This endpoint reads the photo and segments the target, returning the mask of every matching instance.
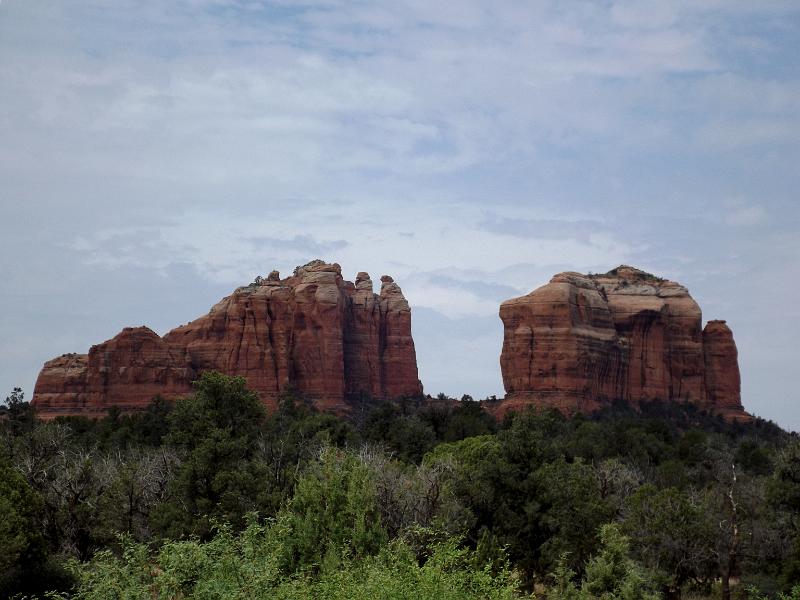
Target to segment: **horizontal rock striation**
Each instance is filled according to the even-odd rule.
[[[314,261],[296,269],[292,276],[281,280],[276,271],[248,286],[241,287],[215,305],[208,314],[173,330],[161,337],[146,327],[128,328],[109,341],[92,347],[87,355],[68,354],[46,362],[37,380],[32,402],[41,418],[69,415],[101,416],[113,405],[127,411],[146,407],[156,394],[170,400],[191,393],[191,383],[204,370],[214,370],[230,375],[242,375],[268,406],[274,407],[280,394],[289,387],[314,400],[321,409],[346,412],[349,400],[364,395],[380,399],[422,394],[411,330],[411,312],[399,286],[388,276],[382,276],[380,294],[375,294],[369,274],[359,272],[354,283],[343,280],[340,265]]]
[[[603,275],[586,275],[570,272],[558,274],[547,284],[524,296],[508,300],[499,307],[504,329],[501,369],[507,396],[498,409],[502,412],[530,405],[554,407],[568,413],[593,411],[616,400],[624,400],[634,405],[651,401],[685,401],[732,419],[749,419],[741,404],[737,352],[731,331],[723,321],[710,321],[703,331],[701,310],[685,288],[677,283],[661,279],[629,266],[621,266]]]

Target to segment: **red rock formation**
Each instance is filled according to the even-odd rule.
[[[33,404],[42,418],[50,418],[64,414],[103,415],[111,405],[127,410],[145,407],[157,393],[169,399],[188,394],[198,373],[207,369],[246,377],[249,387],[258,393],[267,405],[274,406],[280,393],[289,386],[315,400],[319,407],[339,412],[347,410],[346,400],[365,394],[379,399],[422,394],[410,324],[410,309],[399,287],[384,275],[380,297],[373,293],[369,274],[359,272],[355,284],[342,280],[340,265],[315,261],[296,269],[292,277],[281,280],[277,272],[239,289],[215,305],[208,314],[173,330],[161,338],[147,328],[126,329],[112,340],[93,347],[88,355],[66,355],[45,363],[34,390]]]
[[[174,398],[192,391],[190,381],[196,376],[183,349],[172,347],[147,327],[127,328],[110,340],[92,347],[87,355],[68,354],[46,362],[35,385],[33,403],[39,414],[96,416],[104,414],[112,404],[124,411],[141,407],[143,397],[150,399],[159,394],[166,398]]]
[[[596,409],[603,400],[614,396],[619,382],[617,378],[608,376],[615,368],[620,353],[608,304],[601,291],[590,279],[576,273],[562,273],[554,277],[549,285],[542,287],[526,296],[506,301],[501,305],[500,314],[505,330],[503,349],[501,355],[501,368],[508,401],[507,408],[524,404],[535,399],[559,408],[589,411]]]
[[[91,406],[87,401],[86,382],[88,359],[88,354],[80,354],[70,353],[50,360],[45,363],[39,375],[35,386],[33,404],[41,412],[59,411],[66,415],[79,414],[90,410]]]
[[[411,313],[410,308],[400,288],[391,277],[384,274],[381,278],[380,305],[380,344],[379,349],[381,358],[380,369],[380,379],[382,383],[384,396],[395,397],[406,395],[407,382],[417,378],[417,368],[415,359],[411,360],[415,355],[414,344],[411,333]]]
[[[566,412],[590,412],[619,398],[634,404],[655,400],[687,401],[733,418],[746,416],[741,406],[736,348],[730,330],[721,322],[713,321],[701,332],[701,310],[683,286],[653,276],[631,267],[622,266],[603,275],[558,274],[547,284],[525,296],[508,300],[501,305],[500,314],[505,331],[501,365],[507,396],[500,408],[501,412],[531,404],[557,407]]]
[[[374,397],[391,396],[393,394],[386,393],[381,375],[382,366],[381,355],[381,324],[380,299],[373,291],[373,284],[368,274],[360,271],[356,277],[355,284],[349,292],[351,300],[352,309],[346,313],[346,318],[349,320],[344,341],[344,357],[345,369],[352,375],[348,379],[346,393],[352,396],[366,395]],[[412,352],[409,356],[415,356]]]
[[[740,374],[738,364],[738,352],[730,329],[724,320],[713,320],[708,322],[703,331],[703,343],[705,363],[705,380],[708,404],[713,410],[731,418],[740,418],[742,409],[740,399]]]

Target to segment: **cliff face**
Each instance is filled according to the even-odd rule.
[[[603,275],[557,274],[550,282],[527,295],[504,302],[499,309],[505,332],[500,365],[507,395],[499,410],[518,409],[529,404],[552,406],[567,412],[590,412],[619,398],[634,405],[653,400],[687,401],[730,418],[748,418],[741,405],[737,354],[732,334],[723,321],[710,321],[703,331],[701,309],[681,284],[660,279],[632,267],[622,266]]]
[[[723,320],[708,321],[703,333],[704,356],[706,369],[705,378],[707,398],[710,407],[724,415],[729,413],[735,415],[742,410],[740,398],[740,376],[737,358],[738,354],[731,330]]]
[[[185,349],[171,347],[148,327],[125,328],[112,339],[91,348],[88,354],[67,354],[46,362],[36,382],[32,402],[39,415],[46,418],[61,415],[103,416],[113,404],[123,410],[135,409],[147,404],[156,395],[173,398],[190,392],[195,372],[187,361]]]
[[[37,380],[32,403],[44,419],[66,414],[103,415],[112,405],[127,410],[145,407],[157,393],[166,398],[176,398],[191,392],[191,383],[202,370],[214,370],[230,375],[242,375],[268,406],[274,406],[280,393],[289,386],[314,400],[320,408],[341,412],[347,410],[347,399],[364,394],[383,399],[422,393],[411,330],[411,311],[397,284],[384,275],[380,295],[374,294],[368,273],[358,273],[355,284],[342,280],[340,265],[314,261],[296,270],[293,276],[281,280],[277,272],[239,289],[215,305],[208,314],[167,333],[162,339],[146,327],[126,329],[111,340],[92,347],[88,355],[67,354],[46,363]]]

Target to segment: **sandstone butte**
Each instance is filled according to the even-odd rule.
[[[566,413],[591,412],[620,398],[635,407],[642,403],[656,400],[686,402],[730,420],[749,420],[741,404],[737,350],[732,333],[724,321],[712,320],[702,329],[702,311],[686,288],[677,283],[659,278],[632,267],[623,265],[603,275],[585,275],[569,271],[555,275],[549,283],[524,296],[502,302],[499,313],[504,326],[501,367],[506,396],[496,409],[500,414],[530,406],[554,407]]]
[[[347,412],[348,400],[366,395],[376,398],[391,398],[422,395],[412,334],[410,308],[399,286],[388,275],[381,278],[380,295],[373,293],[373,283],[367,273],[359,272],[354,283],[343,280],[340,266],[317,260],[297,268],[292,276],[281,280],[277,271],[235,291],[211,308],[209,313],[160,337],[147,327],[127,328],[110,340],[92,347],[87,354],[66,354],[45,363],[35,385],[32,403],[41,418],[50,419],[64,415],[103,416],[113,405],[126,412],[146,407],[157,394],[168,400],[186,396],[192,391],[192,383],[205,369],[243,377],[269,408],[274,408],[281,393],[289,387],[312,400],[323,410]]]

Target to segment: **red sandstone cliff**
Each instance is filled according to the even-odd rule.
[[[36,383],[32,402],[41,418],[72,414],[103,415],[112,405],[127,410],[145,407],[157,394],[170,399],[188,394],[198,373],[207,369],[246,377],[249,387],[258,393],[266,404],[273,407],[280,393],[290,385],[326,410],[346,411],[348,399],[364,394],[382,399],[422,394],[411,330],[411,311],[398,285],[384,275],[379,296],[374,293],[367,273],[359,273],[354,284],[342,279],[340,265],[315,261],[296,269],[292,276],[281,280],[277,272],[239,289],[215,305],[208,314],[167,333],[162,339],[146,327],[127,328],[111,340],[92,347],[88,355],[69,354],[46,362]]]
[[[713,320],[708,322],[703,331],[703,338],[705,365],[705,380],[708,405],[716,411],[724,415],[738,415],[742,409],[740,398],[740,376],[738,364],[738,354],[731,330],[724,320]]]
[[[585,275],[569,272],[555,275],[549,283],[524,296],[506,301],[499,307],[505,333],[500,365],[507,395],[499,410],[503,412],[529,405],[552,406],[567,412],[590,412],[619,398],[634,405],[653,400],[686,401],[731,418],[749,418],[742,408],[736,346],[724,321],[710,321],[703,331],[701,309],[681,284],[655,277],[632,267],[621,266],[603,275]]]

